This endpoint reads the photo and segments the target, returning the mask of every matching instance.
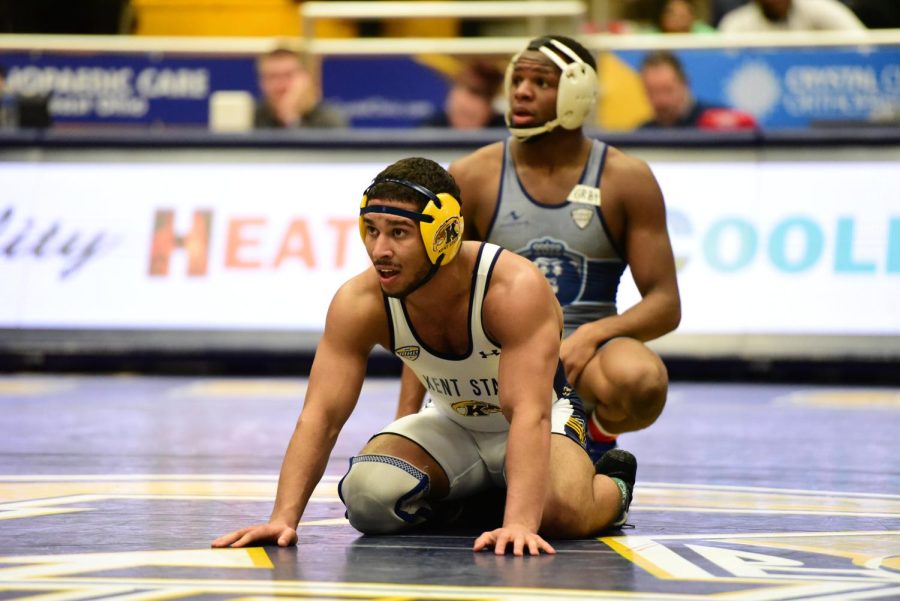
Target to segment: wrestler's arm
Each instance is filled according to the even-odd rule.
[[[515,554],[520,556],[526,548],[533,556],[542,551],[553,553],[553,548],[537,534],[541,520],[549,476],[551,398],[554,375],[558,361],[561,314],[555,297],[544,277],[529,261],[506,251],[498,261],[483,311],[484,328],[502,345],[499,373],[500,402],[502,411],[510,423],[506,460],[507,497],[502,528],[482,534],[475,544],[475,551],[493,545],[496,554],[503,554],[508,543]]]
[[[656,180],[646,163],[630,156],[626,168],[631,182],[629,199],[625,206],[627,226],[624,233],[625,245],[630,270],[642,299],[635,305],[616,317],[614,323],[621,335],[627,335],[643,341],[651,340],[674,330],[680,321],[681,309],[674,258],[666,223],[666,211],[662,193]]]
[[[234,531],[215,540],[213,547],[240,547],[255,543],[274,543],[283,546],[295,544],[297,540],[296,528],[315,487],[321,478],[338,435],[356,404],[364,378],[368,356],[385,324],[378,324],[379,314],[384,322],[383,305],[364,291],[363,280],[371,274],[366,272],[344,285],[333,298],[326,320],[325,330],[317,349],[303,406],[282,463],[274,506],[268,523],[254,525]]]
[[[615,177],[618,182],[616,193],[621,197],[616,202],[621,205],[623,226],[621,240],[632,276],[641,295],[641,300],[621,314],[604,318],[580,327],[570,338],[577,338],[591,349],[591,356],[598,345],[614,337],[625,336],[644,341],[652,340],[675,329],[680,321],[681,311],[673,252],[666,225],[666,213],[662,192],[650,169],[644,161],[621,154],[616,158]],[[567,339],[564,343],[564,358],[568,347],[577,341]]]

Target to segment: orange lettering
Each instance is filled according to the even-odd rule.
[[[229,222],[226,249],[226,254],[225,265],[227,268],[244,269],[258,269],[261,265],[260,260],[246,260],[238,256],[241,249],[247,247],[256,247],[259,243],[259,238],[250,238],[244,230],[247,227],[266,225],[264,218],[254,218],[252,219],[236,219]]]
[[[212,215],[211,211],[198,210],[194,212],[191,229],[186,236],[179,236],[174,229],[174,211],[170,209],[156,211],[151,246],[149,272],[151,276],[166,276],[169,272],[169,263],[172,252],[180,247],[188,253],[188,276],[201,276],[206,274],[207,270],[209,242]]]
[[[314,247],[309,232],[307,222],[303,219],[296,219],[290,223],[284,237],[273,265],[277,268],[287,259],[293,257],[298,259],[305,263],[308,268],[315,269],[315,264]]]
[[[349,219],[345,218],[339,219],[333,218],[328,221],[328,225],[336,229],[337,239],[335,261],[335,268],[339,269],[344,267],[346,260],[346,252],[348,241],[348,232],[358,232],[358,219]]]

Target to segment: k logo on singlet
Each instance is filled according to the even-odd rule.
[[[501,412],[501,408],[495,405],[486,402],[474,400],[456,401],[450,407],[460,415],[466,417],[484,417]]]
[[[568,249],[565,242],[549,238],[530,241],[528,246],[515,252],[529,259],[538,267],[545,277],[562,305],[567,305],[579,298],[581,292],[586,263],[584,257]]]

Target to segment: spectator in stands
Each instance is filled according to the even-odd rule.
[[[341,113],[320,100],[321,92],[312,75],[303,64],[300,55],[289,49],[279,48],[262,55],[257,62],[257,69],[262,98],[255,109],[254,126],[258,128],[296,128],[301,127],[322,128],[346,127],[347,122]]]
[[[33,128],[48,128],[52,122],[48,108],[49,95],[21,95],[7,89],[6,84],[7,71],[4,66],[0,64],[0,129]]]
[[[663,33],[704,33],[715,32],[716,29],[697,17],[693,0],[664,0],[658,10],[652,31]]]
[[[456,129],[478,129],[486,127],[505,127],[504,117],[494,107],[494,102],[498,95],[503,79],[503,73],[495,64],[482,60],[476,60],[466,64],[455,78],[446,98],[443,112],[438,113],[421,125],[432,127],[450,127]]]
[[[850,9],[838,0],[754,0],[729,12],[719,22],[719,31],[730,33],[796,30],[840,30],[857,31],[866,29],[864,25]]]
[[[709,104],[698,100],[693,96],[683,65],[675,55],[666,51],[656,51],[647,55],[642,63],[640,72],[644,88],[653,110],[655,117],[640,126],[641,129],[692,127],[711,129],[743,129],[755,127],[756,121],[751,115],[725,107]]]

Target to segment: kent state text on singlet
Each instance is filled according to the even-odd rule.
[[[387,311],[391,326],[393,352],[410,367],[425,387],[433,404],[441,414],[470,430],[489,432],[507,431],[510,425],[500,410],[499,379],[500,347],[485,334],[482,324],[482,306],[494,266],[502,250],[495,245],[483,243],[478,254],[469,303],[468,331],[470,346],[466,353],[458,356],[438,352],[427,347],[417,336],[410,323],[402,300],[385,296]],[[555,402],[558,394],[554,391],[549,402]]]
[[[527,194],[517,175],[508,140],[505,144],[501,180],[496,208],[486,235],[486,240],[528,258],[544,273],[564,310],[566,335],[582,324],[616,313],[616,293],[626,263],[610,238],[599,206],[577,202],[563,202],[557,205],[542,205]],[[579,184],[599,189],[607,145],[595,139]]]

